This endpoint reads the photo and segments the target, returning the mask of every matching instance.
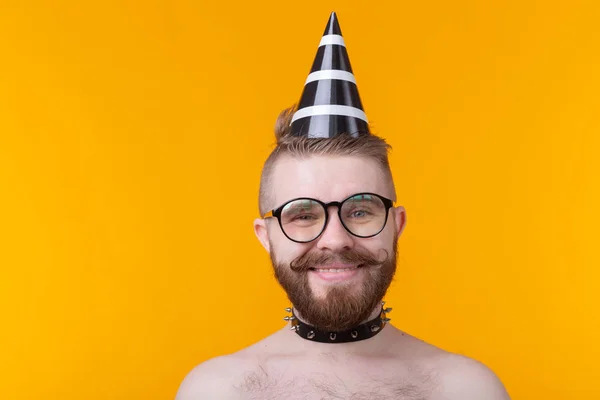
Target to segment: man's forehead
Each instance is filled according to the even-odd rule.
[[[275,202],[275,206],[293,198],[302,197],[310,197],[325,201],[340,200],[356,193],[363,192],[372,192],[388,197],[393,195],[389,187],[389,182],[382,169],[375,160],[363,157],[341,156],[313,156],[303,159],[288,157],[283,158],[276,163],[272,177],[272,189]]]

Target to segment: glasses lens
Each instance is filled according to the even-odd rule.
[[[324,208],[318,203],[313,200],[307,199],[298,199],[287,204],[282,211],[280,219],[283,230],[288,237],[294,240],[303,242],[312,240],[320,234],[324,225],[326,216]]]
[[[387,210],[382,200],[376,196],[365,194],[360,194],[347,199],[342,205],[341,214],[343,223],[352,234],[363,237],[375,235],[380,232],[383,228],[386,221]]]

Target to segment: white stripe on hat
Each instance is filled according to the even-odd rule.
[[[340,70],[319,70],[321,71],[316,71],[308,75],[306,80],[305,85],[313,81],[331,79],[343,80],[352,82],[356,84],[355,78],[353,74],[349,72]]]
[[[319,47],[325,45],[340,45],[345,46],[344,38],[340,35],[330,34],[332,35],[327,35],[323,36],[320,42]]]
[[[317,105],[315,106],[311,106],[300,109],[295,113],[292,119],[292,123],[297,120],[301,118],[320,115],[338,115],[358,118],[368,123],[366,115],[363,111],[357,108],[349,106],[341,105]]]

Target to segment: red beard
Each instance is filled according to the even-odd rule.
[[[380,303],[390,285],[396,270],[397,246],[397,240],[394,241],[392,254],[388,254],[384,261],[379,260],[366,250],[350,250],[340,253],[318,252],[308,252],[295,259],[288,265],[277,261],[273,251],[271,253],[271,258],[276,278],[286,292],[289,299],[304,321],[320,330],[334,332],[344,331],[355,327],[365,321]],[[359,265],[366,273],[359,287],[351,289],[344,285],[330,287],[324,300],[314,296],[309,284],[309,279],[310,268],[329,264],[334,262]]]

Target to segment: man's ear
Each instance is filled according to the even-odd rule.
[[[403,206],[400,206],[392,208],[394,215],[394,221],[398,238],[400,237],[406,225],[406,211]]]
[[[266,225],[266,219],[258,218],[254,220],[253,226],[255,234],[262,245],[269,254],[270,252],[270,247],[267,228]]]

